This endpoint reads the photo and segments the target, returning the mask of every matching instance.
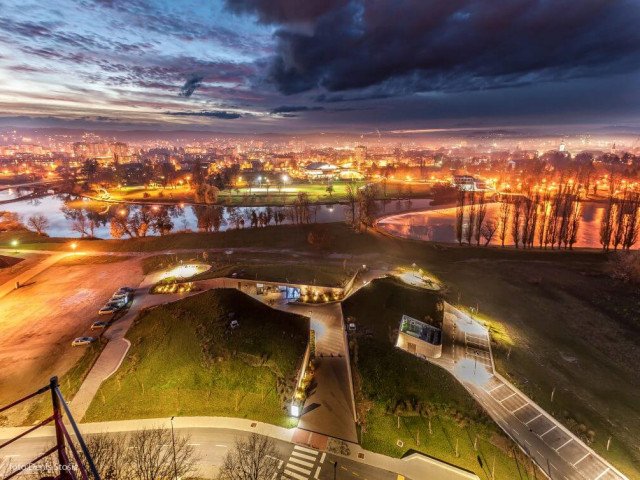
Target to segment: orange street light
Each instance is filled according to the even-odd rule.
[[[72,251],[75,251],[76,250],[78,245],[77,246],[77,242],[73,242],[69,245]]]

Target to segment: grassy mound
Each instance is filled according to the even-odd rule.
[[[286,414],[283,401],[290,397],[308,340],[308,319],[272,309],[235,290],[214,290],[157,308],[139,318],[126,336],[133,344],[119,371],[103,384],[85,417],[86,421],[160,417],[173,415],[194,416],[201,415],[242,417],[290,427],[292,421]],[[228,326],[232,317],[241,325],[232,331]]]

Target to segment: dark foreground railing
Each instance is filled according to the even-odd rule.
[[[14,478],[24,471],[32,469],[37,463],[55,453],[57,458],[58,467],[58,474],[53,476],[43,476],[42,479],[55,480],[101,480],[99,475],[79,429],[60,390],[57,377],[52,377],[48,385],[6,406],[0,408],[0,414],[26,401],[50,391],[52,404],[52,415],[30,428],[1,444],[0,450],[12,444],[32,432],[53,422],[55,429],[55,435],[56,445],[25,464],[21,465],[2,479],[7,480]],[[65,413],[68,421],[72,428],[83,457],[81,458],[72,438],[63,422],[63,417]],[[71,452],[70,458],[67,449]]]

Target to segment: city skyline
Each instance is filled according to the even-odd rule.
[[[339,132],[359,133],[447,128],[495,128],[515,126],[573,125],[586,128],[620,126],[633,130],[639,126],[640,97],[634,88],[640,74],[640,35],[636,27],[640,17],[640,8],[633,2],[582,1],[579,10],[569,2],[518,1],[498,6],[465,0],[439,5],[428,2],[381,3],[339,0],[298,6],[295,2],[228,1],[179,3],[141,0],[133,2],[65,0],[52,5],[3,1],[0,28],[0,112],[0,126],[105,129],[201,130],[232,133]]]

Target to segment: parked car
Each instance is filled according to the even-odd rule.
[[[127,303],[131,300],[132,294],[127,292],[125,293],[119,293],[117,292],[112,295],[111,300],[114,301],[125,301],[125,303]]]
[[[136,290],[134,288],[125,286],[119,288],[116,293],[132,293]]]
[[[101,321],[96,321],[90,326],[91,330],[98,330],[106,328],[109,324],[109,322]]]
[[[81,346],[90,344],[95,341],[95,337],[79,337],[75,339],[74,339],[72,343],[72,346]]]
[[[110,301],[98,311],[98,314],[102,315],[114,313],[122,309],[126,306],[126,302],[118,301]]]

